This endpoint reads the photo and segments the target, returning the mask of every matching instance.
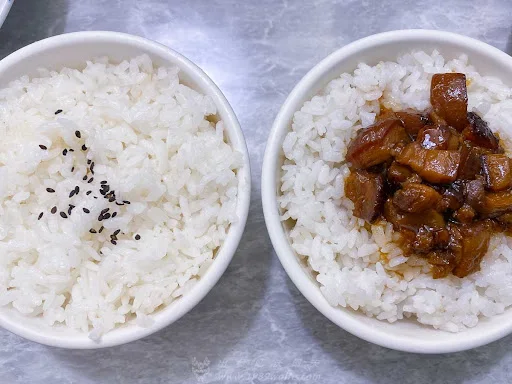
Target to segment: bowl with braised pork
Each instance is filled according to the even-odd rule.
[[[507,335],[512,331],[512,153],[512,58],[494,47],[463,36],[437,31],[412,30],[389,32],[369,37],[343,47],[314,67],[297,85],[280,110],[268,141],[263,168],[262,193],[265,218],[276,253],[293,282],[309,301],[328,318],[346,330],[366,340],[389,348],[422,353],[446,353],[477,347]]]

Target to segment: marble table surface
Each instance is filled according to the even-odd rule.
[[[31,42],[53,35],[82,30],[114,30],[140,35],[170,46],[190,58],[207,72],[227,96],[239,118],[247,139],[253,170],[253,196],[247,227],[238,251],[224,276],[200,304],[175,324],[145,339],[122,346],[102,350],[74,351],[44,347],[0,329],[0,383],[351,383],[512,383],[512,354],[509,350],[512,336],[474,350],[450,355],[426,356],[396,352],[367,343],[340,329],[325,318],[300,294],[283,270],[272,248],[265,228],[260,198],[260,168],[267,136],[278,109],[291,89],[310,68],[335,49],[364,36],[393,29],[426,28],[451,31],[477,38],[512,54],[512,0],[400,0],[181,0],[16,0],[0,33],[0,58]]]

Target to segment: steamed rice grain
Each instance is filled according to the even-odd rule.
[[[373,67],[361,63],[352,74],[345,73],[329,83],[321,93],[306,102],[294,115],[292,126],[283,143],[283,151],[286,158],[282,167],[280,206],[282,210],[282,220],[287,220],[292,248],[314,273],[324,296],[331,305],[359,310],[372,317],[391,322],[411,317],[422,323],[444,331],[456,332],[475,326],[481,316],[490,317],[501,313],[512,304],[512,239],[502,234],[494,235],[480,271],[461,279],[452,275],[434,281],[427,262],[419,257],[405,257],[395,242],[396,238],[390,223],[378,224],[367,227],[364,221],[352,215],[353,204],[344,194],[344,181],[350,172],[348,166],[344,161],[348,145],[355,136],[358,129],[371,125],[383,107],[397,111],[410,108],[422,111],[430,107],[430,86],[432,73],[464,72],[468,79],[468,110],[476,111],[500,137],[502,144],[509,156],[512,154],[512,137],[507,130],[512,124],[512,90],[498,79],[481,75],[469,63],[466,55],[448,61],[436,51],[430,54],[420,51],[402,55],[394,62],[381,62]]]
[[[90,333],[93,339],[135,317],[138,325],[151,325],[150,314],[185,295],[208,269],[236,217],[238,182],[237,171],[242,165],[242,157],[225,139],[223,122],[217,120],[214,100],[180,83],[178,67],[154,67],[147,54],[116,64],[104,57],[88,62],[83,70],[64,68],[59,71],[41,70],[38,78],[21,77],[0,91],[0,267],[0,305],[9,306],[28,316],[42,316],[48,325],[61,324]],[[104,199],[114,190],[115,199]]]

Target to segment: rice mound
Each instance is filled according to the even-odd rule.
[[[238,183],[237,171],[242,165],[242,156],[225,139],[223,121],[216,122],[216,107],[212,99],[180,83],[178,67],[154,67],[147,54],[115,65],[105,58],[88,61],[84,70],[64,68],[59,71],[40,70],[39,78],[22,77],[0,91],[0,266],[0,306],[10,306],[28,316],[41,316],[49,326],[61,324],[87,332],[93,340],[117,326],[135,318],[138,325],[147,326],[151,324],[150,314],[186,294],[213,262],[216,251],[225,239],[230,225],[237,220],[236,211]],[[116,202],[110,202],[99,192],[104,179],[115,193]],[[113,216],[100,222],[99,217],[107,206]],[[71,214],[63,218],[60,212],[68,214],[69,204],[74,205]],[[89,169],[88,160],[95,163],[93,176]],[[77,187],[81,191],[70,198],[70,192]],[[55,206],[59,209],[54,215],[50,210]],[[115,242],[110,236],[118,230]]]
[[[280,206],[285,225],[290,226],[289,235],[292,247],[318,281],[322,293],[330,304],[362,311],[368,316],[392,322],[406,318],[415,318],[418,322],[446,331],[457,332],[476,325],[482,316],[489,317],[502,313],[512,302],[512,239],[503,234],[494,235],[487,254],[481,264],[481,270],[462,279],[452,276],[434,281],[430,272],[430,266],[417,256],[406,257],[393,240],[397,240],[390,223],[370,226],[352,215],[353,204],[344,194],[344,182],[349,173],[345,158],[348,145],[358,129],[372,125],[382,106],[396,111],[408,108],[423,110],[430,107],[430,84],[433,73],[464,72],[468,79],[468,110],[476,111],[500,137],[508,155],[512,155],[512,137],[507,130],[512,124],[512,89],[506,86],[498,78],[482,76],[469,63],[466,55],[447,62],[436,50],[430,54],[420,51],[401,55],[396,62],[381,62],[374,67],[360,63],[353,74],[345,73],[329,83],[321,93],[305,103],[294,115],[292,126],[283,143],[283,150],[286,158],[282,167]]]

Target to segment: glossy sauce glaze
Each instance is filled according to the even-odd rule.
[[[466,75],[459,73],[437,74],[432,77],[430,101],[433,108],[427,111],[408,110],[397,112],[383,111],[373,125],[359,131],[348,147],[346,159],[351,165],[351,173],[345,182],[345,193],[354,203],[353,214],[371,223],[383,220],[390,222],[401,235],[400,245],[406,255],[414,254],[425,258],[431,265],[434,279],[444,277],[451,273],[461,278],[479,270],[481,259],[486,255],[492,233],[507,231],[512,222],[512,161],[505,154],[498,137],[490,130],[486,122],[475,113],[467,111]]]

